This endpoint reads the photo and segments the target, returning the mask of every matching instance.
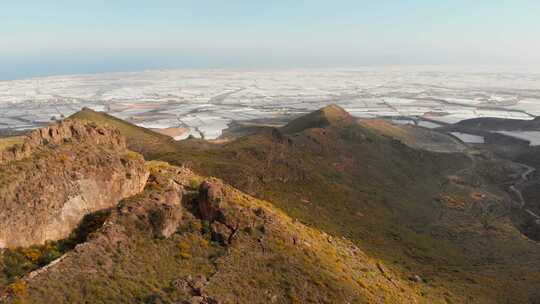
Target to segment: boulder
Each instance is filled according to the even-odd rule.
[[[213,179],[211,180],[207,180],[202,183],[199,188],[198,206],[201,218],[204,220],[211,222],[216,221],[225,221],[225,216],[224,211],[225,205],[223,183],[218,180]]]

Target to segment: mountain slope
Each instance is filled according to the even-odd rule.
[[[481,118],[467,119],[459,122],[457,126],[468,128],[475,128],[485,130],[540,130],[540,118],[537,118],[530,120],[509,119],[488,117],[483,117]]]
[[[82,110],[69,117],[71,119],[87,121],[91,121],[96,123],[113,127],[119,130],[126,139],[129,149],[142,154],[146,157],[150,157],[157,152],[161,153],[175,150],[175,142],[171,137],[157,133],[148,129],[142,128],[120,119],[102,112],[97,112],[87,108],[83,108]]]
[[[398,140],[375,129],[364,126],[335,106],[293,120],[283,129],[265,128],[258,133],[240,138],[219,146],[202,145],[197,141],[184,141],[177,143],[177,150],[155,151],[153,157],[181,166],[186,166],[203,175],[218,177],[235,187],[258,198],[270,201],[289,216],[317,229],[338,237],[346,237],[370,256],[380,259],[399,273],[402,278],[418,276],[429,283],[421,285],[426,288],[435,288],[434,295],[427,292],[425,296],[458,303],[489,303],[511,301],[515,303],[528,303],[538,298],[534,287],[539,281],[540,264],[531,262],[540,251],[537,244],[526,239],[509,219],[514,205],[511,198],[489,177],[500,165],[497,160],[490,160],[489,156],[459,153],[435,153],[409,147]]]
[[[95,303],[104,302],[127,303],[305,303],[437,303],[440,299],[434,298],[421,300],[421,291],[415,282],[402,280],[399,275],[379,261],[371,258],[349,241],[333,237],[295,221],[268,203],[253,198],[236,190],[216,179],[208,179],[195,189],[193,181],[203,179],[188,170],[151,161],[148,165],[152,174],[144,192],[121,202],[101,228],[92,234],[89,240],[64,256],[47,269],[31,274],[20,283],[25,289],[15,297],[26,303]]]
[[[323,128],[329,126],[348,124],[353,121],[353,117],[342,108],[334,104],[333,104],[293,120],[283,127],[282,130],[285,133],[295,133],[300,132],[307,129],[314,128]]]

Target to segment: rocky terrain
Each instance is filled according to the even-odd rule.
[[[66,121],[33,131],[25,137],[21,144],[17,144],[1,152],[0,167],[0,247],[25,246],[44,243],[45,241],[66,238],[86,214],[115,206],[123,198],[131,196],[141,191],[145,184],[148,174],[144,168],[144,162],[141,156],[127,150],[125,141],[118,130],[98,126],[92,123],[75,121]]]
[[[497,151],[463,143],[445,130],[393,125],[381,120],[358,120],[340,107],[334,104],[297,118],[282,127],[260,126],[240,137],[221,142],[191,139],[175,142],[168,137],[86,108],[59,124],[30,133],[26,138],[5,140],[0,175],[1,210],[6,223],[5,247],[0,262],[0,301],[20,303],[412,303],[538,303],[540,296],[536,287],[540,282],[540,246],[524,227],[526,208],[533,210],[523,189],[534,180],[534,173]],[[18,239],[10,238],[11,233],[20,233]]]
[[[282,213],[270,204],[253,198],[234,189],[217,179],[205,180],[184,168],[172,167],[162,163],[149,163],[152,173],[144,192],[121,202],[104,224],[86,243],[82,244],[44,272],[24,278],[27,289],[25,300],[29,303],[53,302],[58,303],[91,302],[152,303],[299,303],[313,302],[366,303],[380,302],[391,303],[417,303],[419,295],[413,284],[380,262],[371,258],[349,241],[333,237],[308,227]],[[193,180],[204,180],[199,186],[194,188]]]

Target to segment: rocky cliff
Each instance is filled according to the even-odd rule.
[[[142,190],[149,175],[144,167],[144,159],[139,155],[127,150],[125,141],[118,130],[80,121],[64,121],[54,125],[34,131],[27,135],[23,143],[4,151],[0,157],[0,247],[24,246],[67,237],[86,214],[102,209],[113,207],[123,198],[134,195]]]

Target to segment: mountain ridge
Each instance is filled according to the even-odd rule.
[[[530,262],[539,252],[538,246],[519,232],[511,217],[516,214],[511,197],[498,186],[509,168],[499,160],[473,150],[456,153],[441,153],[423,150],[411,144],[419,134],[406,128],[397,130],[373,121],[361,123],[337,106],[330,106],[293,120],[284,128],[262,128],[256,132],[218,144],[200,140],[173,141],[104,114],[86,110],[69,119],[102,125],[117,126],[128,147],[144,154],[150,176],[142,193],[124,199],[105,221],[63,259],[34,280],[23,282],[29,302],[46,297],[56,302],[65,293],[72,302],[83,302],[83,290],[91,290],[95,301],[130,299],[136,302],[198,301],[202,303],[228,303],[240,298],[245,303],[363,302],[416,303],[490,303],[499,302],[530,303],[537,299],[534,283],[539,281],[540,266]],[[28,249],[7,250],[5,256],[12,259]],[[76,278],[80,274],[90,281],[86,283]],[[240,280],[240,273],[250,279]],[[399,138],[406,138],[412,142],[405,143]]]

